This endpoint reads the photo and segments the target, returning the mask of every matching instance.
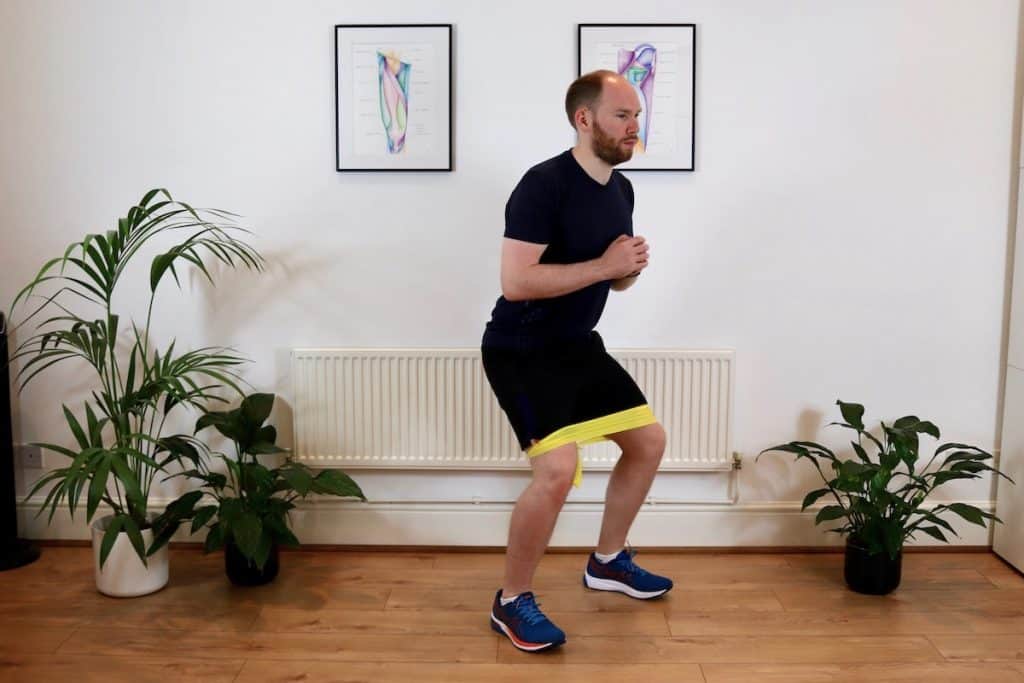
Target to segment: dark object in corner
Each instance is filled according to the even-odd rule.
[[[5,315],[0,311],[0,571],[14,569],[31,563],[40,557],[40,552],[36,546],[25,540],[18,538],[17,523],[17,505],[15,487],[14,454],[11,409],[7,332],[7,325]]]

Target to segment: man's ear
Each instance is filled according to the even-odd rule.
[[[578,128],[581,125],[588,126],[589,122],[592,118],[590,114],[586,108],[582,107],[577,110],[576,119]]]

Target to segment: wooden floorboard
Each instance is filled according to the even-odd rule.
[[[316,551],[283,553],[281,575],[271,585],[245,589],[231,586],[224,577],[222,557],[182,547],[171,548],[171,582],[160,592],[136,599],[114,599],[99,594],[94,588],[91,549],[80,546],[47,546],[37,563],[0,574],[0,681],[321,681],[424,682],[556,680],[574,682],[601,680],[688,683],[947,682],[1024,683],[1024,577],[991,553],[907,553],[901,588],[881,597],[853,594],[842,582],[842,554],[801,553],[643,552],[636,559],[647,568],[673,577],[677,587],[660,601],[640,602],[621,595],[587,591],[580,583],[584,554],[552,553],[544,558],[534,584],[542,608],[569,636],[565,647],[542,655],[523,654],[489,629],[488,612],[502,573],[502,554],[431,551]]]

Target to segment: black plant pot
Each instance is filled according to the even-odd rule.
[[[899,586],[901,579],[902,551],[898,552],[894,560],[885,552],[869,555],[867,550],[851,538],[847,538],[845,554],[844,577],[849,588],[858,593],[874,595],[884,595],[890,593]]]
[[[248,560],[238,549],[234,542],[229,541],[224,544],[226,572],[230,581],[234,584],[240,586],[255,586],[262,585],[272,582],[276,577],[279,571],[279,549],[275,543],[272,547],[269,556],[261,571],[256,565]]]

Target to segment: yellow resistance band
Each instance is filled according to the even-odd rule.
[[[580,452],[585,445],[607,440],[607,435],[656,423],[657,419],[648,405],[640,406],[561,428],[534,444],[526,451],[528,456],[532,458],[543,454],[570,443],[577,443],[577,462],[573,482],[574,487],[578,487],[582,481],[582,461]]]

